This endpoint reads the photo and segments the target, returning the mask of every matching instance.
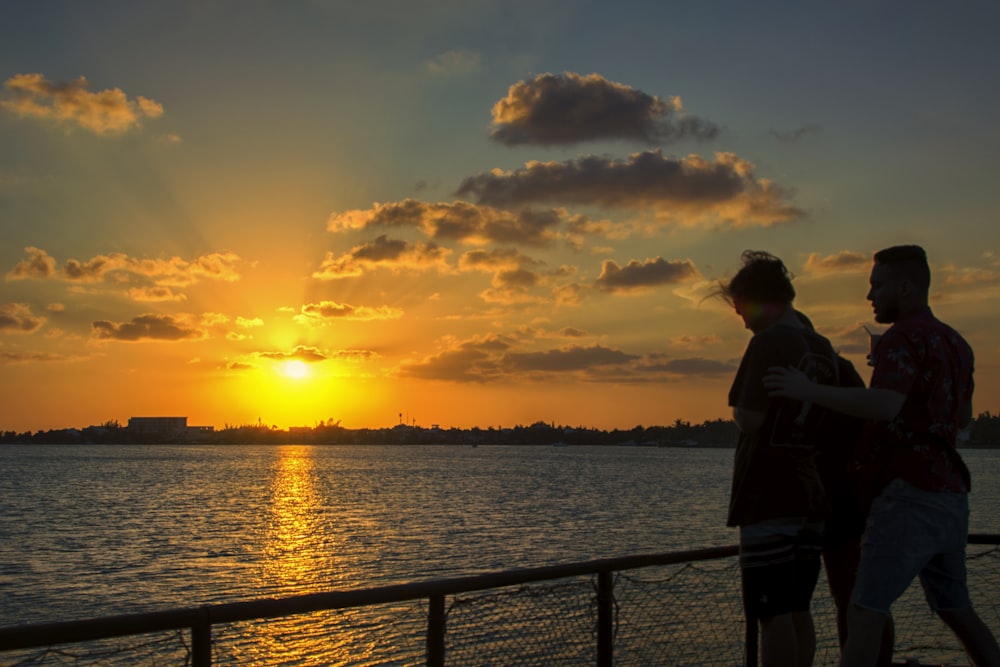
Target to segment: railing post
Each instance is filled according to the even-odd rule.
[[[614,597],[612,572],[608,570],[601,570],[598,574],[597,607],[597,667],[613,667],[613,648],[614,622],[613,605]]]
[[[212,659],[212,640],[211,623],[208,610],[206,607],[203,619],[199,623],[192,625],[191,630],[192,654],[192,667],[211,667]]]
[[[427,667],[445,667],[445,629],[446,625],[445,608],[445,597],[441,594],[429,596],[427,643]]]

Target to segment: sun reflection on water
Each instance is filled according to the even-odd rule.
[[[317,472],[312,447],[290,445],[276,447],[265,517],[261,548],[262,555],[256,589],[270,596],[280,597],[325,589],[323,581],[330,565],[326,560],[329,555],[323,523],[323,503],[316,479]],[[331,641],[331,626],[337,624],[334,611],[248,623],[239,632],[240,640],[229,647],[233,658],[241,664],[301,665],[344,664],[343,658],[335,655],[337,643]]]
[[[316,487],[312,448],[305,446],[282,446],[277,449],[277,459],[271,487],[271,500],[264,539],[261,581],[261,588],[278,588],[285,592],[299,592],[315,583],[323,556],[322,546],[323,540],[320,516],[320,499]]]

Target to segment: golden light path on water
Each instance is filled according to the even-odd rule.
[[[345,508],[324,497],[320,487],[340,486],[335,479],[318,480],[314,446],[287,445],[276,448],[266,507],[267,516],[263,517],[262,556],[254,589],[280,591],[282,596],[349,588],[341,577],[355,565],[350,558],[340,560],[337,555],[346,550],[345,541],[357,542],[351,536],[359,527],[359,517],[345,515]],[[410,610],[399,608],[338,610],[239,624],[239,638],[225,646],[225,654],[237,664],[310,665],[377,665],[381,643],[400,644],[405,640],[396,632],[406,632],[405,627],[398,627],[398,620]],[[347,484],[338,489],[344,493],[351,493]],[[390,628],[388,637],[384,634],[386,626]]]

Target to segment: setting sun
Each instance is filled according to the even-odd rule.
[[[277,367],[277,372],[286,377],[293,379],[304,379],[310,376],[310,370],[307,364],[300,360],[290,360],[280,363]]]

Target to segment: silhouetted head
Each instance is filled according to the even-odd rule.
[[[873,266],[870,278],[870,289],[866,298],[872,303],[875,320],[881,323],[892,323],[911,312],[927,305],[931,278],[929,266],[925,250],[918,245],[901,245],[887,248],[875,253]]]
[[[780,259],[768,252],[747,250],[742,253],[743,266],[728,283],[720,283],[719,294],[735,308],[736,312],[742,317],[747,328],[755,332],[767,327],[789,309],[795,297],[795,291],[792,285],[792,276]]]

